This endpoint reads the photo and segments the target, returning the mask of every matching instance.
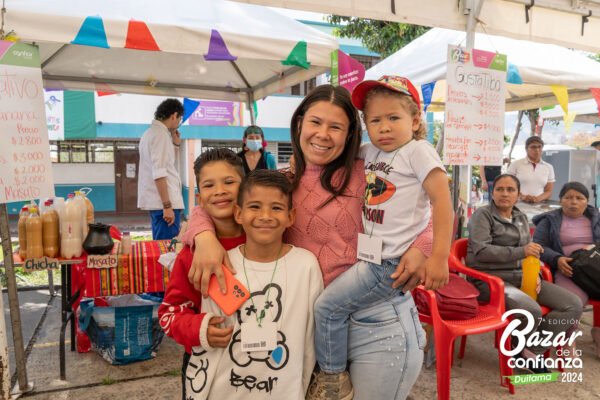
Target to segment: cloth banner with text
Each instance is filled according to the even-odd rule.
[[[365,68],[361,63],[340,50],[336,50],[331,53],[331,58],[332,64],[331,71],[332,85],[337,86],[341,86],[345,88],[350,92],[361,82],[364,80],[365,74]]]
[[[40,64],[39,51],[37,47],[29,44],[0,41],[0,133],[0,203],[14,202],[55,196],[49,148],[48,133],[45,111],[45,103]]]
[[[502,153],[504,142],[505,88],[507,65],[506,55],[474,49],[470,52],[465,48],[449,45],[447,75],[447,97],[445,114],[444,164],[455,165],[502,165]]]

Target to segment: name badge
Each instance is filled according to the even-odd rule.
[[[380,265],[381,263],[382,251],[383,243],[382,238],[378,237],[370,237],[367,235],[360,233],[359,232],[358,237],[357,255],[358,259],[372,263]]]
[[[272,322],[263,321],[261,326],[258,325],[257,321],[251,320],[241,324],[241,341],[242,351],[250,352],[274,350],[277,344],[277,330],[276,323]]]

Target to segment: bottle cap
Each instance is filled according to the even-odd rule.
[[[44,203],[44,204],[46,207],[51,205],[53,204],[51,200],[46,200]]]
[[[29,207],[30,206],[24,205],[21,210],[22,211],[28,211]]]

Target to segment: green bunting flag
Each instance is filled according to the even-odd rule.
[[[280,62],[284,65],[291,65],[300,67],[306,69],[310,69],[310,63],[307,59],[307,45],[306,41],[299,41],[295,46],[286,59]]]

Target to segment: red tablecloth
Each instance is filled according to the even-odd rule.
[[[155,292],[164,292],[168,282],[169,270],[158,263],[159,256],[168,251],[169,241],[145,241],[141,242],[133,242],[130,255],[119,255],[118,268],[104,269],[87,269],[87,260],[71,267],[72,290],[73,294],[83,284],[82,296],[86,297],[109,296],[116,295]],[[116,253],[118,245],[112,250]]]

